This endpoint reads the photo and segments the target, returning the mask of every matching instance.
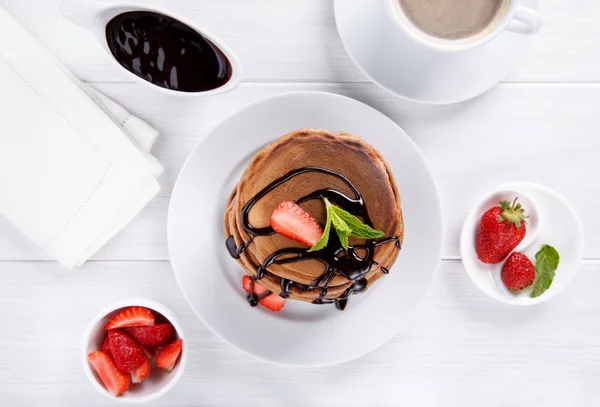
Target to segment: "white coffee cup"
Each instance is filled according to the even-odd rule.
[[[240,60],[227,45],[205,30],[200,28],[197,24],[169,11],[152,6],[126,2],[110,3],[93,0],[63,0],[61,6],[61,13],[96,36],[115,65],[127,72],[132,80],[157,92],[168,94],[176,94],[182,97],[188,97],[207,96],[225,93],[235,89],[241,82],[243,69]],[[191,28],[214,44],[227,58],[231,64],[232,72],[231,78],[223,85],[212,90],[193,92],[186,92],[159,87],[123,68],[114,57],[108,45],[106,35],[106,26],[115,16],[131,11],[148,11],[169,16]]]
[[[490,41],[503,32],[508,31],[526,35],[536,34],[542,26],[542,20],[538,13],[530,8],[523,5],[523,0],[509,0],[494,21],[486,28],[473,36],[457,39],[446,39],[433,36],[426,33],[416,26],[405,13],[400,4],[399,0],[382,0],[388,14],[398,29],[414,41],[421,45],[440,52],[458,52],[478,47]]]

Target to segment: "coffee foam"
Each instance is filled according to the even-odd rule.
[[[415,27],[430,36],[446,40],[461,40],[483,36],[492,30],[496,22],[500,21],[511,0],[397,0],[399,9]]]

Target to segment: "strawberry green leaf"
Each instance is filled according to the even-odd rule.
[[[521,204],[518,201],[518,197],[516,197],[512,203],[509,201],[502,201],[499,205],[502,210],[502,214],[497,218],[498,222],[503,222],[505,221],[509,224],[515,224],[516,228],[519,229],[522,223],[527,223],[526,220],[529,216],[525,216],[525,211]]]

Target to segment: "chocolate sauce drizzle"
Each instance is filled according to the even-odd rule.
[[[234,239],[232,235],[231,238],[230,236],[226,241],[226,246],[229,253],[231,257],[235,259],[239,259],[241,254],[246,250],[253,241],[254,236],[247,242],[243,243],[239,248],[237,247]]]
[[[343,248],[334,230],[332,229],[327,247],[321,251],[311,252],[304,248],[287,248],[276,251],[266,258],[262,264],[258,266],[256,274],[252,277],[252,281],[259,281],[269,274],[268,267],[274,264],[284,264],[300,262],[311,259],[321,262],[325,267],[324,273],[309,284],[304,284],[281,278],[281,297],[288,298],[292,288],[302,291],[309,291],[319,288],[319,297],[312,302],[316,304],[328,304],[335,303],[338,309],[344,310],[350,296],[364,292],[367,288],[368,283],[365,277],[374,264],[375,249],[379,246],[392,242],[400,249],[399,237],[395,236],[376,241],[368,239],[365,244],[349,246],[348,251]],[[304,167],[290,172],[268,185],[255,196],[246,203],[241,212],[242,227],[252,238],[237,248],[233,236],[229,237],[226,242],[227,249],[234,259],[239,259],[240,255],[245,251],[257,236],[267,236],[275,234],[273,227],[256,228],[249,223],[249,214],[254,205],[267,194],[284,183],[299,175],[310,172],[317,172],[333,176],[344,182],[353,191],[354,199],[335,189],[321,189],[313,192],[297,200],[297,205],[311,200],[326,198],[340,207],[356,216],[362,217],[364,222],[372,226],[363,198],[354,185],[344,176],[336,172],[318,167]],[[328,288],[336,275],[340,275],[353,282],[338,299],[326,298]],[[255,306],[258,302],[251,289],[248,298],[250,305]],[[387,269],[382,267],[382,272],[389,273]]]
[[[252,307],[256,307],[261,299],[265,298],[271,294],[271,292],[267,290],[263,293],[260,295],[256,295],[254,292],[254,286],[255,282],[254,279],[251,279],[250,282],[249,292],[247,298],[249,303]]]

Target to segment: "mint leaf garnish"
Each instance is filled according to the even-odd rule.
[[[328,219],[331,218],[332,223],[336,231],[351,233],[352,229],[340,215],[336,210],[336,207],[326,202],[327,208]]]
[[[376,230],[365,224],[361,221],[357,217],[342,209],[334,206],[333,208],[337,215],[345,221],[347,225],[349,225],[352,230],[351,235],[358,238],[369,239],[380,238],[384,236],[384,232]]]
[[[349,236],[352,231],[351,228],[335,210],[336,207],[330,204],[331,203],[326,203],[328,214],[328,219],[331,218],[331,222],[342,245],[346,250],[348,247],[348,242]]]
[[[349,232],[347,232],[341,231],[336,229],[336,234],[337,232],[338,237],[343,248],[347,249],[349,245]]]
[[[309,249],[308,252],[312,252],[324,249],[327,246],[329,238],[331,226],[332,220],[331,222],[331,217],[328,216],[324,230],[324,231],[321,237],[314,246]]]
[[[535,266],[537,277],[533,290],[530,296],[532,299],[541,295],[550,287],[555,276],[555,272],[558,267],[560,260],[559,253],[551,246],[547,245],[543,245],[536,255],[536,262]]]
[[[347,251],[349,243],[348,241],[350,236],[365,239],[369,239],[380,238],[384,236],[384,232],[376,230],[365,224],[357,217],[339,207],[331,204],[328,199],[324,198],[325,206],[326,204],[327,219],[323,234],[320,239],[308,252],[312,252],[324,249],[328,243],[329,235],[332,224],[334,228],[342,246]]]

